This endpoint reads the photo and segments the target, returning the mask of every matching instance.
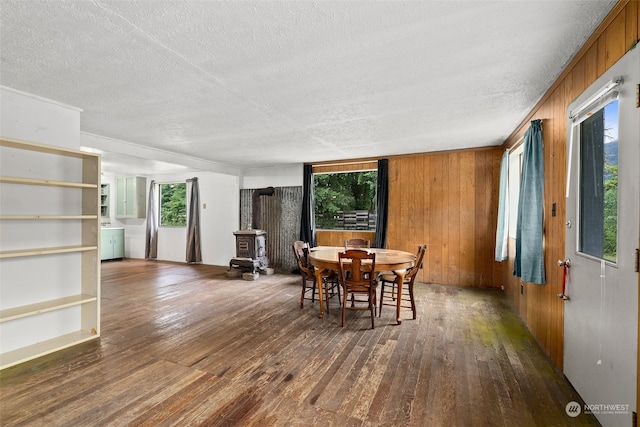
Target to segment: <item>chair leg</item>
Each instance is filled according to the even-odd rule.
[[[328,286],[323,286],[325,295],[325,298],[324,298],[326,306],[326,311],[328,315],[329,313],[329,291]],[[327,283],[322,284],[325,285],[327,285]]]
[[[414,321],[417,317],[417,313],[416,306],[414,298],[414,293],[413,284],[412,282],[409,286],[409,291],[410,299],[413,315],[413,316]]]
[[[374,325],[375,311],[375,298],[376,300],[375,292],[375,288],[371,288],[370,292],[369,293],[369,306],[371,317],[371,321],[372,329],[376,328],[375,327]]]
[[[341,327],[344,327],[345,321],[345,316],[347,301],[348,297],[348,293],[346,289],[343,289],[343,296],[344,296],[341,313]]]
[[[301,309],[304,308],[304,298],[306,290],[306,280],[304,276],[302,276],[302,289],[300,301],[300,307]]]
[[[375,313],[377,306],[377,287],[375,287],[372,292],[373,294],[373,303],[374,313]]]
[[[383,307],[384,291],[385,281],[381,279],[380,301],[378,313],[378,317],[382,316],[381,315],[382,305]]]
[[[316,282],[314,279],[312,287],[312,303],[315,302],[316,286]]]

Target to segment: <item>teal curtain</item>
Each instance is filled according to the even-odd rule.
[[[501,262],[508,258],[508,241],[509,211],[508,186],[509,170],[509,152],[507,149],[502,156],[500,176],[499,194],[498,217],[496,235],[495,260]]]
[[[514,267],[513,275],[519,277],[524,281],[539,284],[545,284],[544,256],[543,247],[543,212],[544,178],[543,142],[541,120],[534,120],[525,134],[518,208],[517,217],[516,237]]]

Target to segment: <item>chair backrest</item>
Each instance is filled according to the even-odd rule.
[[[410,279],[411,281],[415,280],[415,277],[422,264],[427,249],[427,245],[421,245],[418,249],[415,265],[410,269],[405,277],[405,281]]]
[[[375,275],[370,273],[375,270],[375,253],[360,249],[348,249],[343,252],[338,252],[339,262],[339,267],[340,277],[344,286],[348,288],[364,290],[372,286],[375,287]]]
[[[300,241],[295,241],[292,245],[293,250],[296,258],[297,259],[301,257],[305,257],[306,259],[305,249],[308,249],[308,245],[306,242]]]
[[[298,267],[302,274],[310,275],[313,276],[313,272],[311,268],[308,263],[308,252],[309,246],[307,242],[297,241],[292,244],[292,248]]]
[[[344,245],[345,245],[345,249],[354,248],[370,248],[370,241],[366,239],[362,238],[353,238],[345,240]]]

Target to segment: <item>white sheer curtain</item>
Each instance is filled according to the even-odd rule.
[[[501,262],[508,258],[508,240],[509,218],[509,189],[508,185],[509,175],[509,152],[507,149],[503,155],[501,165],[499,195],[498,217],[496,233],[496,237],[495,260]]]

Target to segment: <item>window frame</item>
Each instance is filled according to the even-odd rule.
[[[583,228],[582,186],[581,184],[583,179],[582,156],[583,145],[582,136],[582,124],[596,113],[603,110],[613,102],[620,102],[617,90],[611,90],[578,114],[573,119],[571,131],[572,132],[570,144],[576,150],[577,164],[576,182],[574,187],[576,192],[576,216],[575,220],[577,229],[575,242],[576,254],[597,261],[603,261],[607,264],[613,266],[617,266],[618,261],[619,229],[620,215],[619,202],[616,211],[616,247],[615,260],[604,257],[604,247],[600,256],[587,252],[583,250],[582,234]],[[603,229],[602,243],[604,244],[604,230]],[[619,126],[619,106],[617,120]],[[603,192],[603,204],[605,197]],[[603,191],[605,184],[603,181]],[[572,172],[569,169],[568,174]]]
[[[374,221],[373,228],[367,227],[366,229],[350,228],[320,228],[318,225],[318,213],[316,207],[316,184],[315,176],[328,174],[332,175],[344,173],[355,173],[374,172],[378,173],[377,161],[373,162],[364,162],[356,164],[334,165],[319,165],[313,167],[313,184],[314,202],[313,210],[315,229],[321,231],[337,231],[342,232],[344,231],[351,232],[349,231],[376,232],[376,225]],[[373,211],[377,216],[377,186],[376,186],[373,200],[372,201],[375,208]],[[369,216],[368,223],[369,225],[371,222]],[[376,176],[376,183],[377,181],[377,174]],[[367,212],[372,212],[368,210]]]

